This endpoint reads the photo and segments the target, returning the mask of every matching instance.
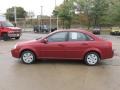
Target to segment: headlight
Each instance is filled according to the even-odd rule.
[[[16,43],[13,48],[16,49],[17,45]]]

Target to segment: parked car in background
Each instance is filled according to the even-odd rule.
[[[56,28],[52,28],[50,29],[49,26],[47,25],[36,25],[32,28],[35,30],[33,31],[37,33],[40,32],[44,33],[45,32],[46,33],[51,31],[49,30],[51,30],[52,33],[54,31],[58,29]]]
[[[112,27],[110,33],[112,35],[120,35],[120,27]]]
[[[95,27],[92,29],[92,33],[95,34],[100,34],[101,32],[101,28],[99,27]]]
[[[19,39],[21,36],[22,29],[14,26],[11,22],[7,21],[0,21],[0,37],[2,37],[2,39],[6,41],[10,39],[11,38]]]
[[[11,51],[13,57],[17,58],[21,58],[22,61],[27,64],[30,64],[34,62],[38,59],[57,59],[61,60],[65,59],[70,60],[70,59],[77,60],[83,60],[89,65],[95,65],[101,60],[111,58],[113,57],[112,43],[109,41],[104,40],[100,38],[99,38],[93,34],[84,30],[58,30],[49,34],[45,37],[34,40],[29,41],[20,43],[17,43]]]

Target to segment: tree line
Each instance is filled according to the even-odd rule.
[[[75,21],[80,20],[77,22],[79,22],[83,25],[89,26],[88,27],[88,28],[92,26],[109,26],[118,25],[116,26],[120,25],[120,0],[64,0],[64,2],[59,6],[57,6],[53,12],[54,17],[55,16],[58,16],[63,22],[63,26],[69,28],[70,28],[71,24],[74,24]]]
[[[88,28],[92,27],[101,26],[111,26],[115,25],[116,26],[120,26],[120,0],[64,0],[64,2],[58,6],[57,5],[53,11],[53,16],[58,17],[59,17],[59,18],[62,22],[63,29],[64,28],[69,28],[74,24],[88,26]],[[28,13],[23,9],[25,8],[20,7],[16,7],[17,14],[17,18],[24,18],[28,17]],[[9,19],[10,21],[14,21],[14,7],[10,8],[8,8],[5,14],[8,20]],[[32,14],[31,18],[33,16]]]

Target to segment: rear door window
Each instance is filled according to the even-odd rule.
[[[87,41],[92,40],[94,39],[89,36],[83,33],[79,32],[69,32],[69,41]]]

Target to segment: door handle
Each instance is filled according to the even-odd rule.
[[[81,45],[89,45],[86,43],[81,43]]]
[[[64,47],[64,45],[62,44],[58,44],[58,46]]]

